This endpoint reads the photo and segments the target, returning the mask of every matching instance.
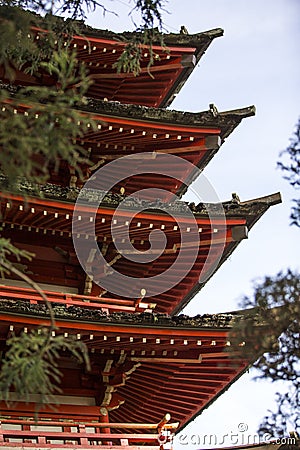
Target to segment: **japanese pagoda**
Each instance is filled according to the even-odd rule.
[[[88,448],[92,445],[104,449],[112,446],[121,449],[145,447],[151,449],[170,448],[173,434],[184,427],[207,407],[249,368],[250,361],[236,357],[227,351],[230,344],[229,334],[235,320],[243,320],[240,314],[223,314],[188,317],[179,313],[230,255],[270,206],[281,202],[278,194],[243,202],[235,197],[223,204],[209,205],[202,202],[188,205],[178,199],[218,151],[224,141],[243,119],[256,113],[253,107],[219,113],[213,104],[207,112],[191,113],[167,109],[213,40],[224,32],[217,29],[193,35],[173,34],[163,36],[168,52],[157,44],[153,47],[158,56],[149,76],[146,47],[140,76],[116,72],[113,66],[124,50],[124,38],[130,39],[130,33],[118,34],[83,27],[82,35],[73,37],[71,47],[76,49],[79,60],[84,61],[93,80],[82,114],[92,114],[98,125],[96,130],[88,130],[81,140],[81,145],[88,149],[92,163],[91,176],[101,167],[108,179],[116,176],[112,162],[131,154],[127,163],[135,174],[115,184],[98,205],[97,189],[102,190],[102,178],[94,191],[85,190],[70,167],[62,160],[58,173],[52,175],[46,184],[37,188],[24,180],[20,181],[15,192],[5,190],[5,174],[1,175],[1,232],[18,247],[36,254],[34,260],[24,262],[25,273],[41,286],[53,306],[59,333],[82,340],[88,348],[91,365],[89,372],[66,354],[61,355],[59,367],[63,375],[57,405],[42,407],[35,422],[35,394],[27,401],[11,394],[14,404],[1,401],[0,446],[24,448]],[[12,274],[0,282],[1,351],[5,353],[8,336],[49,325],[49,313],[38,293]],[[166,241],[164,251],[154,256],[143,262],[130,259],[123,240],[130,235],[131,252],[143,253],[150,249],[149,236],[154,231],[164,232]],[[55,85],[55,77],[17,71],[14,85],[9,85],[1,69],[2,85],[13,97],[18,85]],[[160,199],[135,197],[135,192],[151,188],[164,191]],[[86,242],[85,267],[81,262],[75,249],[77,238]],[[111,271],[135,281],[126,285],[116,284]],[[25,104],[14,106],[14,114],[30,115],[30,108]],[[158,279],[152,294],[151,287],[145,288],[145,279]],[[198,239],[188,238],[182,245],[180,228]],[[180,251],[182,261],[176,265],[176,274],[166,272],[177,260]],[[32,39],[39,39],[44,29],[32,28]],[[106,263],[102,263],[92,250],[95,243]],[[186,262],[193,250],[194,258],[187,270]],[[2,110],[10,112],[10,104],[1,104]],[[157,167],[162,168],[165,176],[157,174]],[[89,224],[93,224],[95,236],[91,234]]]

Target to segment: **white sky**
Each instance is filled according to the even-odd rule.
[[[220,111],[238,108],[254,104],[258,110],[256,116],[245,120],[226,141],[205,171],[206,176],[214,187],[221,200],[230,200],[232,192],[237,192],[242,201],[281,191],[283,204],[272,207],[252,230],[247,241],[243,241],[231,257],[184,311],[191,316],[200,313],[230,311],[237,308],[238,300],[243,294],[251,293],[252,281],[265,274],[275,274],[286,267],[299,268],[299,229],[289,226],[291,200],[296,194],[282,178],[282,173],[276,168],[279,152],[287,147],[300,113],[300,48],[300,0],[170,0],[164,22],[167,30],[177,33],[184,24],[190,33],[194,33],[218,27],[225,29],[225,35],[213,42],[172,105],[172,109],[197,112],[208,109],[209,103],[214,103]],[[176,444],[178,450],[204,448],[203,434],[215,433],[220,446],[223,433],[238,433],[238,423],[248,424],[247,434],[255,434],[258,422],[272,403],[273,386],[251,381],[252,375],[246,374],[206,411],[183,431],[188,435],[184,445]],[[104,19],[101,12],[90,14],[88,23],[95,27],[121,31],[133,29],[131,19],[127,16],[130,9],[126,0],[108,0],[104,3],[119,14],[118,18],[107,14]],[[192,444],[192,434],[201,434],[200,442]],[[224,440],[227,446],[235,444],[229,437]]]

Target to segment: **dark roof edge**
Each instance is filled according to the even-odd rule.
[[[123,207],[131,211],[138,210],[142,204],[145,210],[148,208],[150,213],[163,215],[166,214],[166,204],[170,211],[175,211],[179,214],[186,215],[187,206],[197,218],[210,216],[215,217],[223,216],[223,212],[228,217],[246,217],[248,228],[252,228],[253,224],[258,220],[269,207],[281,202],[280,192],[275,194],[243,202],[238,202],[234,199],[220,203],[200,203],[197,205],[179,200],[172,203],[168,204],[159,200],[153,201],[142,200],[131,197],[128,200],[120,194],[112,193],[107,193],[103,199],[103,192],[96,190],[65,187],[51,183],[47,183],[41,186],[23,179],[17,179],[12,187],[8,188],[6,177],[0,173],[0,189],[4,192],[14,195],[15,194],[25,196],[29,201],[30,197],[48,200],[58,200],[64,203],[70,203],[74,204],[80,193],[82,204],[93,205],[97,205],[101,200],[101,206],[111,209],[115,208],[122,202]]]
[[[63,320],[80,322],[85,323],[94,323],[106,325],[135,326],[144,326],[152,328],[173,328],[188,329],[227,328],[231,328],[231,324],[234,314],[217,314],[211,315],[207,314],[190,317],[184,315],[172,317],[162,313],[127,313],[121,312],[108,314],[99,309],[83,308],[79,306],[74,306],[68,307],[62,304],[52,306],[57,320]],[[0,310],[9,314],[31,316],[39,316],[48,317],[49,313],[48,309],[43,303],[33,304],[25,300],[18,300],[9,298],[9,293],[6,298],[1,297]],[[28,295],[28,300],[30,299],[30,295]]]
[[[282,203],[282,200],[280,192],[278,192],[273,194],[257,198],[253,200],[243,201],[245,202],[240,202],[240,205],[247,205],[254,202],[257,203],[268,204],[266,205],[271,206]]]
[[[172,316],[164,313],[148,312],[138,313],[116,312],[108,314],[100,309],[85,307],[74,305],[70,306],[54,303],[53,308],[57,321],[62,320],[81,323],[93,323],[105,325],[116,325],[132,327],[146,327],[160,329],[173,329],[175,328],[183,330],[215,330],[232,329],[235,323],[244,319],[253,314],[252,310],[242,310],[237,312],[225,313],[196,315],[191,317],[186,315]],[[1,294],[0,311],[11,315],[22,315],[34,317],[38,316],[46,318],[49,317],[49,311],[47,307],[44,303],[30,304],[30,294],[28,294],[28,300],[12,298],[8,294],[5,296]],[[263,326],[263,323],[257,323],[257,326]]]
[[[87,112],[111,117],[110,116],[157,123],[165,123],[184,126],[197,127],[220,128],[222,141],[226,139],[240,123],[243,119],[255,115],[255,106],[250,106],[223,112],[218,112],[214,105],[210,105],[210,109],[205,111],[195,112],[188,112],[169,109],[149,107],[130,104],[122,104],[118,102],[113,102],[98,100],[87,98],[85,105],[79,105],[77,109]]]
[[[188,33],[160,33],[166,46],[170,45],[178,47],[195,47],[200,49],[207,40],[209,43],[214,39],[223,36],[224,32],[223,28],[215,28],[192,34]],[[91,38],[100,38],[107,39],[118,42],[125,42],[131,40],[135,36],[142,35],[142,32],[132,31],[116,32],[106,29],[97,29],[78,21],[80,32],[84,35]],[[161,40],[153,40],[154,45],[161,45]]]
[[[76,109],[87,113],[97,114],[102,116],[124,118],[148,122],[159,123],[166,123],[170,124],[194,127],[221,128],[221,137],[223,141],[238,126],[242,119],[255,115],[255,106],[250,106],[222,112],[218,112],[217,108],[211,104],[209,110],[197,112],[190,112],[143,106],[132,104],[123,104],[119,102],[99,100],[86,97],[83,102],[75,106]],[[0,89],[7,90],[12,97],[16,96],[23,86],[14,86],[0,82]],[[24,97],[21,101],[25,101]]]

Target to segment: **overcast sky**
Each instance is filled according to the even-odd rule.
[[[191,34],[219,27],[225,30],[224,36],[215,40],[207,51],[172,105],[172,109],[196,112],[208,109],[209,103],[214,103],[221,112],[254,104],[258,110],[256,116],[245,120],[226,141],[204,172],[222,201],[230,199],[232,191],[238,193],[242,201],[281,191],[283,204],[272,207],[252,230],[247,241],[243,241],[231,257],[184,311],[190,315],[201,313],[230,311],[236,309],[240,296],[251,293],[252,281],[265,274],[275,274],[286,267],[299,268],[299,229],[289,226],[290,201],[296,194],[282,178],[282,174],[276,167],[280,152],[287,147],[300,113],[300,48],[300,0],[171,0],[165,8],[170,12],[164,16],[165,28],[171,32],[178,32],[183,24]],[[273,386],[251,381],[252,373],[244,376],[184,431],[189,435],[184,445],[176,444],[177,449],[198,449],[205,446],[202,440],[199,445],[191,443],[191,436],[195,434],[216,433],[220,444],[224,433],[239,433],[238,424],[248,425],[248,434],[255,433],[257,425],[267,408],[271,407]],[[87,23],[98,28],[109,28],[115,31],[134,29],[128,13],[130,9],[126,0],[108,0],[104,3],[120,14],[118,18],[108,14],[104,19],[100,12],[91,14]],[[225,438],[225,445],[233,445],[229,438]]]

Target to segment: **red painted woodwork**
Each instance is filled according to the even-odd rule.
[[[201,119],[198,120],[199,125],[183,125],[148,119],[141,120],[96,113],[83,112],[82,114],[91,116],[98,123],[98,127],[95,131],[90,129],[77,141],[88,153],[93,166],[82,164],[81,168],[86,180],[98,169],[115,160],[125,156],[143,153],[145,159],[139,157],[131,159],[124,163],[124,167],[128,166],[135,169],[140,174],[121,181],[115,185],[111,191],[119,193],[121,188],[125,189],[126,195],[132,194],[142,189],[153,188],[162,189],[164,193],[163,200],[170,201],[174,194],[181,194],[186,189],[185,184],[189,184],[202,171],[218,150],[228,128],[224,126],[225,131],[216,126],[207,126],[201,125]],[[66,162],[61,161],[58,171],[50,170],[50,177],[48,181],[65,186],[69,185],[73,176]],[[169,171],[171,164],[174,177],[143,173],[145,166],[151,171],[152,166],[154,174],[158,167],[162,170],[165,164]],[[15,113],[24,114],[31,110],[24,105],[12,105],[8,103],[6,108],[12,107]],[[111,167],[107,173],[107,177],[115,177],[117,168]],[[76,177],[75,184],[80,187],[85,183]],[[180,159],[170,159],[168,155],[180,156]],[[184,162],[191,163],[188,170]],[[41,104],[41,115],[43,109]]]
[[[135,364],[140,364],[124,378],[125,384],[119,383],[116,393],[126,401],[118,409],[110,410],[110,421],[126,423],[142,421],[144,422],[159,421],[166,411],[171,411],[173,420],[180,423],[180,429],[196,414],[205,407],[219,395],[247,368],[248,362],[227,351],[229,327],[181,327],[155,325],[155,322],[148,324],[89,322],[85,319],[78,320],[72,319],[65,320],[57,318],[58,332],[78,336],[89,348],[92,371],[83,375],[78,365],[69,366],[67,358],[61,359],[61,369],[68,379],[72,370],[75,374],[71,391],[67,383],[62,383],[63,395],[87,396],[96,399],[104,388],[99,386],[99,374],[102,373],[107,360],[113,361],[110,371],[110,384],[115,387],[117,363],[122,355],[126,355],[127,371]],[[99,420],[101,399],[98,399],[98,406],[77,406],[66,403],[59,406],[57,410],[52,411],[48,408],[40,412],[41,417],[52,417],[54,421],[59,418],[72,416],[78,420]],[[17,334],[23,329],[25,316],[27,332],[38,323],[41,327],[46,321],[40,317],[16,315],[2,312],[0,317],[3,342],[9,334],[11,326]],[[34,404],[20,404],[15,412],[2,403],[1,408],[2,414],[17,417],[21,412],[23,416],[31,417],[34,410]],[[81,372],[81,378],[77,378]],[[89,390],[83,387],[88,386]]]
[[[216,214],[212,219],[204,212],[198,214],[194,204],[195,220],[179,212],[174,220],[171,214],[145,209],[141,212],[121,210],[116,213],[113,204],[100,205],[95,216],[93,206],[84,206],[75,213],[72,199],[50,189],[53,200],[2,192],[0,196],[3,236],[9,238],[22,249],[36,253],[34,261],[24,261],[23,267],[33,280],[51,286],[45,293],[54,308],[57,328],[53,333],[71,336],[85,343],[90,356],[91,368],[89,372],[64,350],[58,362],[62,376],[61,389],[54,409],[47,405],[39,411],[39,422],[34,422],[36,396],[32,394],[26,402],[10,393],[16,404],[0,402],[1,415],[6,417],[0,425],[0,448],[8,447],[45,449],[98,447],[102,449],[163,450],[165,442],[169,448],[175,430],[183,427],[228,388],[248,367],[249,362],[239,354],[228,352],[230,327],[228,319],[179,323],[168,317],[161,318],[157,313],[173,314],[181,310],[199,288],[199,278],[215,264],[212,275],[245,236],[235,231],[250,229],[271,204],[278,202],[278,196],[246,203],[244,215],[239,209],[239,201],[230,204],[224,218]],[[86,65],[94,82],[87,93],[91,98],[81,115],[89,115],[97,121],[97,130],[89,127],[78,143],[89,152],[93,167],[81,166],[87,180],[98,168],[129,154],[134,156],[129,162],[140,174],[115,184],[113,192],[122,192],[127,195],[148,187],[165,189],[163,202],[172,202],[175,194],[182,194],[198,173],[196,167],[202,170],[243,117],[254,115],[253,107],[220,114],[212,104],[210,111],[187,116],[181,113],[118,105],[118,102],[164,108],[169,105],[213,39],[223,33],[219,29],[193,36],[166,36],[167,52],[160,46],[152,46],[157,57],[149,75],[148,67],[149,50],[144,46],[140,77],[116,72],[114,66],[125,45],[116,35],[83,27],[86,35],[74,36],[71,43],[80,61]],[[184,226],[187,234],[194,222],[200,241],[190,238],[183,249],[183,261],[176,274],[182,280],[170,289],[166,288],[167,278],[160,283],[161,295],[136,299],[129,288],[127,298],[111,294],[95,284],[86,288],[87,278],[77,259],[72,240],[72,216],[80,222],[79,232],[87,241],[93,238],[92,233],[86,232],[85,221],[94,222],[98,246],[105,247],[105,256],[118,272],[134,277],[140,289],[139,278],[146,278],[164,272],[176,259],[182,245],[178,224]],[[0,285],[0,350],[6,352],[8,337],[49,325],[49,318],[40,305],[42,299],[30,288]],[[116,241],[112,239],[111,225],[118,225],[115,239],[122,240],[127,231],[137,251],[149,249],[149,232],[163,229],[168,241],[164,252],[153,261],[143,264],[128,261],[125,253],[116,255]],[[50,176],[50,182],[67,188],[72,197],[74,188],[83,185],[64,161],[60,161],[59,170]],[[16,73],[15,84],[56,86],[56,78],[40,72],[38,77],[25,73],[24,69]],[[12,114],[31,114],[28,105],[14,104],[13,94],[2,110]],[[159,161],[161,168],[169,166],[169,154],[182,157],[171,164],[172,176],[165,177],[154,175],[155,162]],[[196,249],[195,260],[187,274],[181,275],[192,248]],[[44,39],[46,31],[41,28],[33,27],[30,39]],[[102,276],[104,268],[95,261],[91,262]],[[145,175],[143,171],[146,159],[151,170]],[[142,320],[130,314],[145,311]],[[106,178],[111,179],[116,173],[110,168]],[[169,424],[168,410],[176,423]],[[192,164],[188,171],[184,166],[186,160]],[[42,104],[35,120],[44,112]],[[3,71],[0,67],[0,78],[5,82]],[[68,289],[79,293],[67,293]]]
[[[175,95],[180,89],[213,39],[222,35],[224,30],[218,29],[190,36],[180,35],[164,35],[166,48],[162,48],[161,45],[153,45],[155,61],[149,72],[148,66],[149,60],[149,49],[143,45],[144,50],[141,62],[141,72],[138,78],[130,73],[117,73],[114,65],[122,53],[126,44],[126,39],[134,39],[134,33],[127,33],[120,35],[86,27],[82,30],[84,35],[80,36],[74,36],[70,46],[71,50],[76,51],[77,57],[85,66],[93,81],[88,91],[88,95],[94,98],[157,107],[166,107],[171,103]],[[38,77],[25,73],[24,69],[16,73],[15,80],[16,84],[31,85],[41,85],[50,86],[56,84],[56,78],[45,73],[39,73]],[[42,28],[34,26],[30,38],[37,40],[42,40],[48,32]],[[0,71],[0,77],[4,78],[5,74]]]
[[[109,424],[111,429],[116,429],[116,431],[107,433],[101,432],[105,424],[93,422],[89,423],[64,422],[60,421],[56,422],[19,420],[5,419],[0,421],[0,442],[1,448],[9,447],[22,448],[30,447],[41,450],[45,448],[68,448],[79,449],[91,446],[100,446],[103,450],[107,448],[124,449],[139,450],[143,448],[150,450],[160,450],[162,442],[166,443],[171,441],[168,430],[172,430],[176,429],[176,424],[134,424],[135,428],[141,430],[140,433],[123,433],[117,430],[128,428],[133,428],[131,424]]]
[[[49,200],[2,194],[1,207],[4,224],[4,236],[13,238],[19,247],[36,254],[36,258],[31,262],[25,262],[34,280],[38,282],[77,287],[81,295],[85,275],[78,262],[73,247],[71,230],[74,204]],[[131,222],[132,211],[120,210],[116,216],[114,208],[100,207],[97,211],[97,216],[95,228],[99,244],[105,239],[107,250],[105,257],[109,263],[115,256],[115,244],[112,240],[110,228],[113,220],[117,221],[115,238],[121,242],[128,229],[126,222],[130,220],[130,240],[134,239],[136,249],[142,251],[148,248],[149,233],[164,226],[164,232],[168,239],[167,246],[162,255],[153,261],[142,265],[128,260],[126,254],[114,263],[114,269],[128,276],[145,277],[157,275],[168,268],[176,261],[181,242],[181,232],[173,227],[180,224],[187,229],[190,225],[191,220],[183,215],[177,215],[176,219],[166,214],[154,212],[150,213],[143,212],[137,213]],[[145,300],[145,304],[156,304],[156,311],[171,313],[181,305],[191,290],[198,285],[199,278],[204,269],[208,270],[218,258],[224,259],[237,244],[231,236],[232,230],[235,226],[246,224],[246,218],[228,217],[225,222],[217,217],[210,218],[200,215],[195,221],[201,231],[199,244],[191,242],[181,253],[189,258],[190,249],[196,245],[197,257],[188,274],[174,287],[165,291],[163,283],[161,296],[150,297]],[[106,297],[112,300],[112,310],[122,310],[131,312],[142,310],[138,303],[131,294],[128,286],[128,302],[126,303],[116,295],[105,294],[99,298],[103,290],[99,286],[95,292],[94,302],[96,306],[110,309]],[[81,222],[84,230],[84,222],[89,223],[90,216],[95,210],[91,207],[82,207]],[[80,305],[80,297],[69,296],[67,302]],[[101,276],[102,266],[95,260],[95,271]],[[51,258],[55,264],[50,273],[48,267]],[[55,251],[57,247],[65,253],[65,258]],[[180,270],[185,270],[185,258],[177,276],[181,277]],[[55,295],[59,302],[64,301],[61,295]],[[169,282],[167,275],[162,283]],[[84,302],[88,298],[82,298]]]

